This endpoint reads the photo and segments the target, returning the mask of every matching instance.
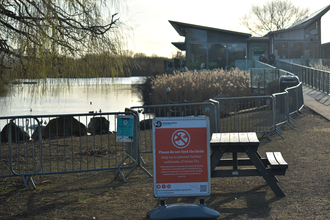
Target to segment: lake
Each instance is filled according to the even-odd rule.
[[[142,83],[145,77],[118,77],[116,78],[104,78],[82,79],[47,79],[46,89],[42,84],[38,85],[25,84],[21,85],[14,85],[12,92],[4,97],[0,97],[0,104],[1,117],[8,116],[35,115],[66,114],[72,114],[87,113],[91,111],[96,112],[124,112],[126,107],[143,105],[140,96],[133,85]]]

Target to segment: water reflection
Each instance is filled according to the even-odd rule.
[[[119,77],[117,78],[108,78],[80,79],[46,79],[49,81],[45,84],[41,83],[37,85],[26,84],[22,85],[14,85],[12,91],[4,97],[0,97],[0,105],[1,116],[36,115],[82,113],[87,113],[91,111],[114,112],[122,112],[128,107],[142,104],[140,97],[136,90],[134,85],[142,82],[144,77],[127,77],[125,78]]]

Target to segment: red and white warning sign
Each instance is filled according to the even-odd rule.
[[[182,149],[188,146],[190,142],[190,136],[188,132],[182,129],[179,129],[174,132],[172,136],[172,142],[174,146],[180,149]]]
[[[210,175],[209,136],[209,122],[207,117],[179,117],[177,118],[154,118],[153,122],[154,146],[153,152],[154,154],[154,193],[155,197],[169,197],[192,196],[210,196]]]

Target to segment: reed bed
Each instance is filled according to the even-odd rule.
[[[198,102],[207,100],[218,95],[225,94],[232,97],[243,96],[250,94],[249,83],[249,73],[246,71],[242,71],[237,68],[233,69],[227,70],[219,69],[196,71],[191,71],[187,70],[184,72],[176,72],[173,74],[165,74],[156,76],[151,83],[152,92],[149,95],[150,102],[153,104],[176,103],[185,102]]]
[[[330,67],[326,65],[317,64],[313,65],[310,66],[316,69],[328,71],[330,72]]]

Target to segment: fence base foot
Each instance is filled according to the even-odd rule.
[[[283,132],[280,130],[281,129],[276,126],[275,129],[276,133],[280,136],[283,138],[281,139],[285,139],[282,135]]]
[[[267,132],[263,133],[268,137],[271,142],[272,140],[268,134]]]
[[[28,183],[26,180],[26,177],[28,177],[28,179],[31,184],[33,188],[33,189],[37,189],[36,188],[35,184],[31,176],[28,176],[22,175],[22,177],[26,190],[29,190]]]
[[[137,162],[131,155],[127,155],[118,165],[119,166],[124,163],[125,160],[129,158],[135,162],[136,162],[135,166],[133,166],[133,167],[125,176],[121,170],[121,168],[118,168],[119,172],[123,179],[125,183],[127,182],[126,179],[137,167],[139,167],[151,177],[152,177],[152,173],[151,175],[141,164],[139,159],[142,159],[140,156]],[[143,159],[142,161],[144,162]]]
[[[125,177],[127,178],[135,169],[139,167],[146,173],[151,177],[153,177],[152,174],[149,173],[146,169],[147,168],[145,168],[139,163],[131,169],[126,175]]]
[[[293,119],[292,122],[290,118],[286,123],[292,130],[293,128],[290,124],[290,123],[295,127],[296,127],[293,122]]]
[[[118,168],[118,170],[124,182],[127,183],[126,179],[122,171],[121,172],[121,168]]]

